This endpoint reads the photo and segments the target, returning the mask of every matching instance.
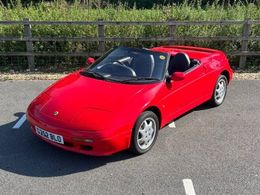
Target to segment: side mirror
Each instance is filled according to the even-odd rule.
[[[184,80],[186,75],[184,74],[186,73],[180,72],[174,72],[171,76],[171,80],[177,81]]]
[[[94,63],[95,61],[95,59],[91,57],[89,57],[88,59],[87,57],[86,64],[88,66]]]

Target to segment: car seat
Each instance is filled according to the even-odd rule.
[[[175,72],[184,72],[190,68],[190,60],[189,56],[185,53],[179,52],[181,53],[178,53],[174,56],[170,58],[168,70],[169,75],[170,75]]]

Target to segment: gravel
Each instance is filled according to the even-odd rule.
[[[0,81],[11,80],[57,80],[67,75],[68,74],[62,73],[39,73],[41,72],[34,73],[1,73],[0,71]],[[234,73],[233,78],[236,80],[260,80],[260,72],[255,72],[257,73]]]

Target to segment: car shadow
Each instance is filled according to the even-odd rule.
[[[185,113],[181,115],[175,119],[173,120],[176,121],[188,115],[193,112],[206,110],[210,109],[214,109],[215,107],[212,106],[207,102],[204,103],[196,107],[189,111],[188,111]]]
[[[12,128],[24,113],[22,112],[13,114],[17,117],[17,120],[0,126],[1,137],[0,140],[0,169],[17,174],[36,177],[48,177],[61,176],[91,170],[100,167],[112,162],[128,159],[135,157],[136,156],[127,151],[120,152],[111,156],[101,157],[87,156],[66,151],[50,145],[41,140],[32,134],[29,124],[26,122],[18,129],[14,129]]]
[[[206,110],[216,108],[213,106],[209,104],[211,103],[206,102],[202,104],[193,109],[193,111],[195,111]]]

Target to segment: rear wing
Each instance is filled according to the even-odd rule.
[[[161,46],[162,48],[177,49],[184,50],[188,50],[202,52],[213,53],[217,53],[221,52],[221,51],[213,49],[200,47],[188,46]]]
[[[225,56],[224,52],[223,52],[219,50],[212,49],[199,47],[187,46],[174,46],[168,45],[166,46],[162,46],[153,48],[150,50],[164,52],[173,55],[177,54],[178,52],[182,52],[186,53],[191,57],[189,58],[197,59],[201,59],[220,55]]]
[[[165,45],[167,46],[156,47],[159,48],[163,48],[171,50],[172,49],[187,50],[200,52],[215,53],[223,53],[223,52],[219,50],[206,48],[202,47],[201,47],[185,46],[177,45]]]

